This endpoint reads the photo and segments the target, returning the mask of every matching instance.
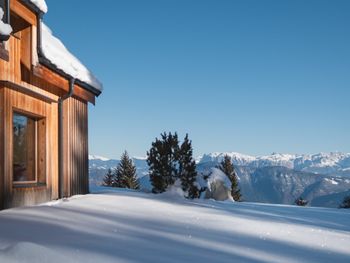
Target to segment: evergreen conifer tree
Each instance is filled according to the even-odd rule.
[[[231,194],[232,198],[236,201],[241,201],[242,196],[241,195],[240,190],[238,186],[238,178],[236,173],[232,162],[230,157],[227,155],[225,155],[218,168],[224,173],[226,174],[226,175],[229,179],[231,183]]]
[[[113,186],[114,179],[114,175],[111,168],[109,168],[103,180],[103,185],[106,186]]]
[[[184,140],[179,149],[178,157],[179,163],[179,177],[181,181],[182,189],[189,194],[187,197],[192,199],[199,197],[199,190],[195,184],[197,176],[196,165],[195,161],[193,158],[193,154],[192,143],[189,139],[187,133]]]
[[[178,144],[178,137],[176,132],[173,136],[170,132],[169,134],[163,133],[161,135],[161,139],[156,138],[155,142],[152,143],[152,146],[149,152],[147,152],[147,162],[149,166],[150,181],[151,181],[153,187],[152,192],[155,193],[160,193],[164,192],[169,185],[173,185],[175,181],[178,176],[177,164]]]
[[[139,184],[137,178],[136,172],[136,168],[128,154],[126,150],[121,156],[121,160],[116,169],[116,173],[114,185],[117,187],[133,189],[139,189]]]

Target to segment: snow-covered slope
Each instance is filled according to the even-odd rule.
[[[183,262],[220,263],[231,262],[350,262],[350,215],[349,211],[336,209],[309,208],[248,203],[241,203],[206,201],[191,201],[164,196],[119,190],[74,197],[64,201],[50,203],[45,205],[0,211],[0,262],[48,262],[52,263],[59,262],[94,262],[141,262],[145,263],[164,262],[174,263]]]

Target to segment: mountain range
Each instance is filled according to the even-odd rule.
[[[236,168],[239,179],[239,184],[245,201],[285,204],[292,204],[296,198],[301,196],[309,201],[310,205],[314,206],[337,207],[342,200],[346,195],[350,195],[350,153],[342,153],[338,152],[311,154],[285,154],[275,153],[265,156],[254,156],[246,155],[234,152],[213,152],[215,153],[205,154],[196,158],[198,173],[206,173],[213,167],[217,166],[224,156],[228,154]],[[118,166],[119,160],[115,159],[110,159],[94,155],[89,155],[89,162],[90,184],[101,184],[107,169]],[[148,175],[148,166],[145,158],[133,158],[141,185],[144,191],[151,191],[151,186]]]

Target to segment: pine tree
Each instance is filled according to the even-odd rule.
[[[225,155],[218,168],[228,177],[231,183],[231,194],[232,198],[236,201],[241,201],[242,196],[241,195],[240,190],[238,186],[238,178],[236,173],[232,162],[230,157],[227,155]]]
[[[294,203],[298,206],[306,206],[308,203],[309,202],[301,197],[300,197],[296,199]]]
[[[137,178],[136,169],[135,165],[134,165],[132,160],[129,156],[126,150],[121,156],[121,160],[116,169],[116,174],[114,184],[117,187],[133,189],[139,189],[139,186]]]
[[[189,194],[187,197],[192,199],[194,198],[198,198],[200,193],[199,190],[195,184],[197,176],[196,165],[195,161],[193,158],[193,154],[192,143],[189,139],[187,133],[185,138],[179,150],[178,156],[179,164],[179,177],[181,180],[182,189]]]
[[[105,186],[113,186],[114,176],[114,174],[111,168],[109,168],[103,180],[104,183],[102,184]]]
[[[152,192],[155,193],[161,193],[165,191],[168,186],[173,185],[175,181],[178,176],[177,164],[178,144],[178,137],[176,132],[173,136],[170,132],[169,134],[163,133],[161,135],[161,139],[156,138],[155,142],[152,143],[152,146],[149,152],[147,152],[147,161],[149,168],[150,179],[153,187]]]
[[[341,205],[340,204],[340,208],[350,208],[350,196],[346,196],[343,201]]]

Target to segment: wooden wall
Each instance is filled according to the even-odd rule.
[[[89,192],[88,172],[88,107],[87,103],[76,98],[72,97],[64,101],[63,109],[64,115],[63,125],[64,143],[64,196],[69,196],[79,194],[85,194]]]
[[[36,41],[37,20],[35,14],[31,11],[18,0],[11,0],[11,11],[25,20],[31,25],[19,34],[10,37],[6,44],[6,49],[8,53],[8,61],[0,58],[0,209],[10,207],[34,204],[58,198],[59,184],[58,175],[59,171],[58,156],[59,131],[58,124],[58,98],[68,92],[69,84],[68,80],[38,63]],[[64,131],[64,171],[63,190],[65,196],[88,193],[88,102],[94,103],[95,96],[78,85],[74,86],[74,97],[65,101],[63,109],[64,115],[64,121],[63,125]],[[46,145],[45,172],[46,180],[45,184],[20,186],[13,185],[12,148],[12,116],[14,108],[45,117],[46,125],[45,141]]]
[[[1,132],[3,152],[2,165],[2,184],[3,206],[4,208],[34,204],[58,198],[58,133],[58,117],[57,106],[55,103],[47,102],[41,100],[24,94],[12,88],[3,87],[0,89],[2,98],[1,109],[2,115],[1,119],[2,127]],[[45,118],[45,138],[39,138],[45,142],[45,156],[43,156],[45,164],[43,167],[45,177],[40,184],[17,185],[13,183],[13,150],[12,133],[13,135],[12,119],[14,110],[32,114]]]

